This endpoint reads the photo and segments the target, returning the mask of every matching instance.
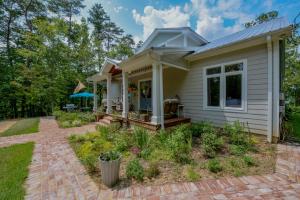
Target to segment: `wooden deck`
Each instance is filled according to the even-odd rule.
[[[132,126],[130,125],[138,126],[154,131],[156,131],[160,129],[161,127],[161,125],[157,125],[153,124],[150,122],[146,122],[138,119],[134,119],[130,118],[131,119],[125,119],[120,116],[115,116],[115,115],[112,117],[118,118],[123,124],[126,123],[127,123],[127,126]],[[191,121],[191,119],[189,118],[180,117],[178,118],[165,119],[164,127],[167,128],[168,128],[182,124],[186,123],[190,123]]]

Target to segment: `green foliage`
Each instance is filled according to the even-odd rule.
[[[160,173],[159,167],[157,162],[151,162],[148,168],[146,168],[145,172],[145,176],[149,178],[153,178],[157,177]]]
[[[29,167],[32,157],[34,147],[34,143],[27,143],[14,145],[8,147],[0,148],[0,178],[0,199],[23,199],[26,193],[24,185],[25,181],[28,176]]]
[[[194,169],[192,166],[188,166],[186,170],[186,177],[188,181],[198,181],[201,177]]]
[[[256,163],[253,157],[245,155],[243,158],[244,161],[247,166],[254,166]]]
[[[144,175],[144,169],[142,165],[140,164],[138,159],[136,159],[129,161],[129,162],[126,167],[126,175],[128,178],[132,178],[137,180],[139,181],[143,181]]]
[[[192,145],[192,134],[190,129],[188,125],[181,125],[177,127],[176,128],[171,134],[168,140],[167,147],[168,145],[168,150],[170,151],[172,158],[176,161],[180,163],[186,163],[190,161],[190,153],[192,148],[191,143]]]
[[[4,94],[0,102],[0,119],[6,118],[29,117],[44,115],[51,115],[54,107],[58,107],[62,108],[65,104],[70,102],[69,95],[72,94],[75,87],[79,80],[84,81],[89,76],[96,73],[96,67],[100,70],[105,57],[110,55],[116,58],[121,58],[132,55],[134,43],[131,35],[123,34],[123,30],[110,20],[110,18],[100,4],[93,6],[89,13],[88,20],[92,27],[92,32],[85,17],[80,20],[73,20],[79,16],[81,9],[85,7],[83,0],[70,0],[66,1],[56,0],[31,0],[9,1],[7,0],[0,3],[0,25],[1,29],[0,34],[0,93]],[[80,104],[80,100],[76,100],[75,104]],[[88,106],[91,106],[91,101],[88,101]]]
[[[216,132],[216,129],[214,128],[210,125],[206,125],[204,130],[206,131],[202,133],[202,146],[204,154],[205,155],[212,158],[216,156],[217,151],[221,149],[223,146],[224,142],[222,138],[223,137],[218,136]]]
[[[12,136],[13,135],[27,134],[34,133],[38,132],[39,128],[39,118],[30,118],[28,119],[22,119],[18,121],[8,129],[5,131],[1,133],[0,132],[0,137]]]
[[[224,132],[230,137],[230,142],[231,144],[240,145],[246,145],[246,146],[250,144],[250,138],[246,133],[244,126],[238,121],[236,121],[232,124],[227,123],[224,128]]]
[[[111,161],[116,160],[120,158],[120,153],[116,151],[107,151],[109,152],[101,153],[100,155],[100,159],[103,161]]]
[[[239,156],[243,155],[247,152],[247,148],[245,146],[241,145],[229,145],[229,150],[230,154]]]
[[[274,11],[270,11],[265,13],[260,14],[256,19],[250,22],[245,23],[244,26],[247,28],[254,26],[258,24],[260,24],[264,22],[269,21],[278,17],[278,11],[272,10]]]
[[[190,128],[192,132],[192,135],[195,137],[200,137],[203,133],[211,131],[212,127],[210,123],[204,121],[202,122],[196,123],[192,123]]]
[[[129,133],[124,131],[125,132],[120,132],[120,134],[115,137],[114,141],[115,149],[118,151],[123,152],[131,148],[129,147],[132,147],[132,137]]]
[[[223,166],[222,168],[220,161],[216,159],[211,159],[213,160],[209,160],[207,166],[209,170],[210,171],[214,173],[217,173],[223,170]]]
[[[142,150],[143,150],[149,147],[149,145],[151,141],[151,137],[149,133],[146,129],[141,128],[137,128],[137,126],[133,131],[133,135],[132,135],[134,143],[134,144]]]
[[[56,118],[60,126],[64,128],[74,127],[78,127],[89,123],[94,121],[95,119],[93,114],[91,113],[73,112],[67,112],[59,111],[55,111],[53,114]]]
[[[73,135],[69,137],[69,140],[77,155],[81,161],[87,168],[89,172],[93,172],[97,170],[98,159],[100,154],[104,152],[108,152],[114,148],[113,144],[109,141],[105,140],[106,139],[102,137],[100,133],[96,132],[92,133],[89,133],[85,135]]]

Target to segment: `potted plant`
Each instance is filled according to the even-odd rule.
[[[128,89],[129,92],[133,92],[137,90],[137,87],[135,83],[130,83]]]
[[[115,184],[116,184],[119,179],[119,174],[121,158],[121,154],[119,152],[113,151],[108,151],[110,152],[102,153],[101,152],[100,158],[99,156],[102,181],[106,186],[111,187]]]

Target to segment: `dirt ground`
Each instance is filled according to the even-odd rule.
[[[0,121],[0,133],[4,132],[5,131],[10,128],[13,124],[15,124],[17,120],[7,120],[5,121]]]

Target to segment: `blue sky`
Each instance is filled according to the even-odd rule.
[[[101,3],[106,11],[114,22],[125,30],[125,32],[133,35],[135,40],[145,40],[153,30],[154,28],[169,27],[190,26],[199,34],[209,40],[215,39],[242,29],[244,23],[255,18],[259,14],[266,11],[275,10],[279,11],[280,16],[285,16],[291,22],[300,10],[300,0],[85,0],[86,8],[82,11],[82,15],[87,17],[89,9],[96,3]]]

